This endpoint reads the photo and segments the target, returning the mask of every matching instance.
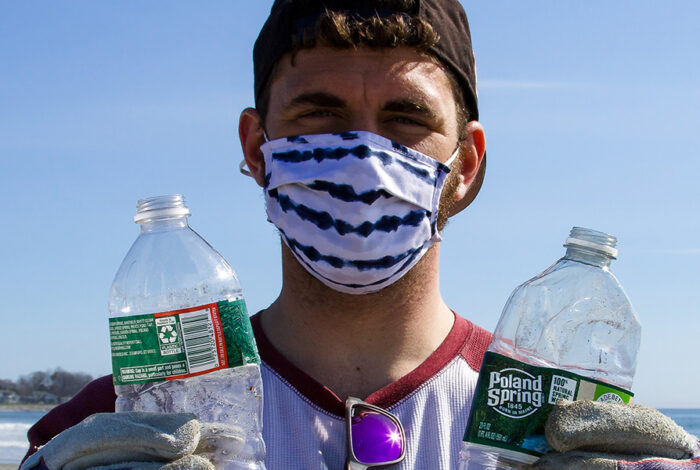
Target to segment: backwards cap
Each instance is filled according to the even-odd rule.
[[[284,54],[292,51],[295,37],[299,36],[327,10],[348,13],[357,18],[363,19],[378,15],[384,17],[394,14],[404,14],[422,19],[429,23],[440,37],[438,43],[429,49],[455,76],[464,92],[465,104],[474,119],[478,119],[475,64],[468,22],[463,8],[457,0],[292,0],[275,0],[270,13],[255,43],[253,54],[254,66],[255,98],[257,103],[269,80],[274,66]]]
[[[469,26],[465,11],[457,0],[275,0],[270,13],[255,43],[253,52],[254,70],[254,87],[256,104],[258,104],[263,90],[267,86],[275,64],[287,53],[293,50],[296,40],[327,11],[345,12],[359,19],[369,18],[374,16],[387,17],[394,14],[404,14],[422,19],[429,23],[438,35],[440,40],[428,50],[445,66],[453,73],[463,91],[466,106],[472,119],[478,120],[477,89],[476,69]],[[458,212],[470,203],[479,191],[483,178],[486,163],[484,158],[479,173],[470,187],[468,195],[456,205],[451,215]]]

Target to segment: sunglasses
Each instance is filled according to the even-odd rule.
[[[376,406],[371,405],[357,398],[349,397],[346,401],[346,432],[347,452],[345,470],[362,470],[372,467],[398,463],[405,458],[405,434],[402,424],[394,415]]]

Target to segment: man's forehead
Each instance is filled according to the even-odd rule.
[[[276,69],[271,85],[273,95],[277,94],[286,104],[292,104],[301,95],[332,95],[351,98],[355,94],[380,94],[385,101],[410,100],[417,102],[429,102],[435,100],[444,100],[446,92],[452,94],[448,73],[435,58],[406,47],[391,49],[373,49],[365,47],[350,50],[320,47],[300,51],[293,57],[289,56],[282,59]]]

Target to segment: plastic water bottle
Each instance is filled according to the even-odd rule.
[[[616,237],[586,228],[573,227],[565,245],[567,249],[565,256],[539,275],[516,288],[506,304],[483,362],[460,454],[459,470],[524,468],[550,449],[544,436],[544,422],[556,399],[629,402],[642,329],[631,304],[617,279],[609,270],[610,261],[617,257]]]
[[[224,258],[188,226],[189,211],[181,194],[138,200],[135,221],[142,230],[117,271],[109,296],[110,332],[114,381],[117,394],[116,411],[193,412],[209,432],[205,456],[219,469],[264,469],[265,446],[262,437],[262,384],[257,350],[238,278]]]

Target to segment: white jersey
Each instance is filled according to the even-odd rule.
[[[455,314],[455,323],[441,346],[422,364],[408,375],[365,398],[367,402],[385,409],[396,415],[404,426],[407,440],[405,460],[398,464],[381,468],[428,470],[456,469],[460,445],[463,437],[483,355],[491,339],[491,334]],[[265,336],[258,315],[251,318],[262,362],[261,367],[264,391],[263,435],[267,451],[266,464],[268,470],[320,469],[343,470],[346,455],[344,404],[332,391],[320,384],[293,365],[272,346]]]

